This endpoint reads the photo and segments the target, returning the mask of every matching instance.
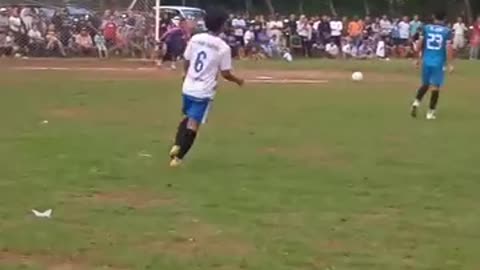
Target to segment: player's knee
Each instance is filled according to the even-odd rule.
[[[193,130],[194,131],[198,131],[199,127],[200,127],[200,123],[196,120],[192,118],[189,118],[187,124],[187,129]]]

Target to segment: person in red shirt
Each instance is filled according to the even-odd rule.
[[[477,60],[479,56],[480,46],[480,16],[478,16],[477,20],[471,28],[472,30],[470,40],[470,48],[471,46],[470,53],[470,59],[473,60]]]
[[[114,21],[112,16],[104,25],[103,29],[103,33],[106,41],[107,48],[110,48],[115,46],[115,43],[117,39],[117,26]]]

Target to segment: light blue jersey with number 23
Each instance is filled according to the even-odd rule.
[[[444,67],[447,61],[448,45],[448,41],[451,37],[451,33],[450,29],[445,26],[441,25],[433,25],[429,24],[424,26],[423,35],[424,39],[423,52],[423,65],[430,67]]]

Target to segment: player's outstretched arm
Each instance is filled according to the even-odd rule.
[[[228,81],[235,83],[240,86],[243,86],[244,84],[244,79],[237,77],[236,76],[232,74],[231,70],[223,70],[225,71],[221,71],[221,73],[222,77]]]

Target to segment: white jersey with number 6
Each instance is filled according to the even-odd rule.
[[[183,84],[183,94],[199,98],[209,98],[213,99],[216,93],[218,72],[223,71],[232,70],[231,48],[219,37],[208,33],[202,33],[200,34],[194,35],[188,44],[184,56],[185,60],[190,61],[190,65]]]

